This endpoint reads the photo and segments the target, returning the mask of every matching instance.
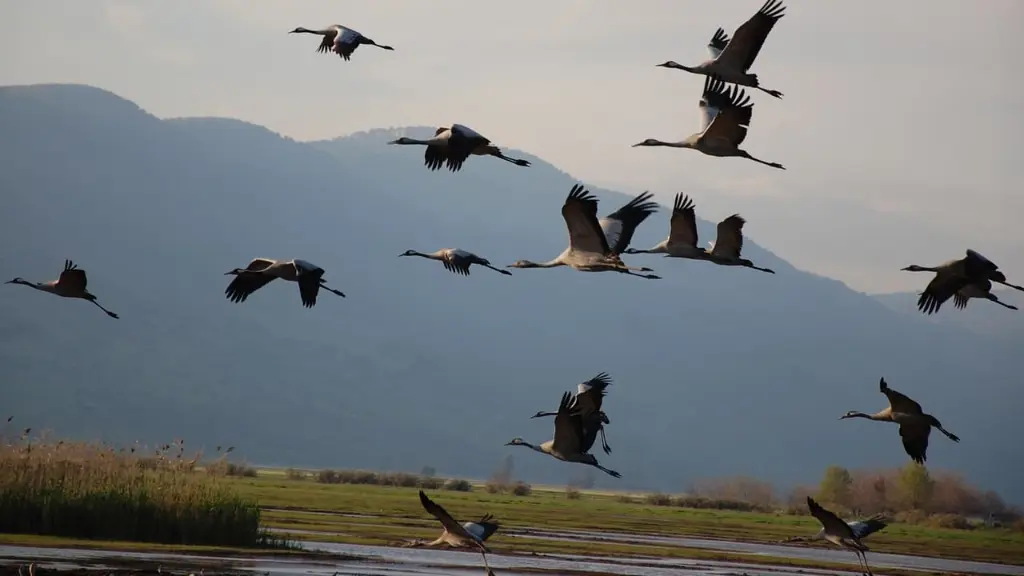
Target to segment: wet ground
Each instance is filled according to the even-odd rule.
[[[307,541],[303,543],[308,549],[329,554],[315,558],[231,557],[8,546],[0,546],[0,576],[17,573],[17,567],[35,563],[35,576],[45,576],[58,569],[68,576],[71,572],[85,574],[82,567],[88,567],[91,575],[122,574],[155,574],[159,566],[161,574],[186,575],[192,573],[209,575],[229,573],[242,575],[267,574],[274,576],[331,576],[335,575],[414,576],[484,574],[479,553],[447,550],[364,546]],[[506,530],[502,535],[516,538],[591,541],[598,547],[602,541],[642,543],[726,551],[735,554],[759,555],[850,564],[850,572],[697,560],[645,558],[602,558],[573,555],[488,555],[488,561],[499,576],[538,574],[652,576],[690,574],[764,576],[819,576],[857,573],[855,557],[843,551],[818,548],[783,546],[701,539],[604,533],[566,533],[538,530]],[[1024,567],[889,554],[869,553],[869,560],[880,575],[887,568],[966,574],[1006,574],[1024,576]]]

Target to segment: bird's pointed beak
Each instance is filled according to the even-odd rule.
[[[10,281],[3,282],[6,284],[12,284],[15,282],[12,280]]]
[[[642,141],[641,143],[637,143],[632,145],[631,147],[636,147],[643,146],[643,145]]]
[[[393,140],[386,143],[389,145],[391,145],[398,144],[399,140],[397,139],[395,140]]]

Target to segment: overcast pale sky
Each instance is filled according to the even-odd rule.
[[[225,115],[260,124],[299,140],[330,138],[369,128],[459,122],[475,127],[500,145],[533,152],[585,182],[631,192],[650,189],[665,203],[679,190],[694,195],[699,215],[714,221],[737,211],[748,217],[747,233],[760,243],[796,265],[870,292],[918,288],[924,279],[898,270],[909,263],[932,264],[959,256],[970,246],[996,260],[1010,276],[1024,280],[1024,238],[1014,220],[1024,209],[1022,160],[1010,157],[1024,123],[1020,70],[1024,3],[1017,0],[786,0],[787,14],[771,33],[754,67],[764,85],[786,93],[782,101],[754,91],[755,112],[745,146],[753,155],[787,165],[785,173],[744,160],[712,158],[687,150],[630,148],[647,137],[676,141],[696,131],[702,77],[653,66],[668,59],[695,65],[706,58],[705,44],[718,25],[731,32],[759,8],[763,0],[520,0],[514,3],[465,0],[179,0],[159,2],[120,0],[0,0],[0,84],[67,82],[90,84],[115,92],[160,117]],[[393,53],[362,46],[349,63],[314,52],[318,38],[285,34],[297,25],[316,29],[336,22],[396,48]]]

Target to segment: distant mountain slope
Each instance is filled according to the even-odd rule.
[[[0,87],[0,275],[50,280],[71,257],[90,273],[90,289],[123,318],[113,321],[91,306],[5,285],[0,298],[0,407],[35,428],[123,441],[185,437],[188,446],[235,443],[246,458],[261,463],[416,470],[430,464],[444,474],[484,477],[509,453],[515,456],[517,474],[534,481],[563,482],[577,471],[569,465],[503,444],[516,435],[539,442],[551,438],[551,421],[527,418],[539,409],[553,408],[561,392],[604,369],[615,379],[606,404],[613,453],[600,459],[625,477],[599,480],[602,486],[680,490],[697,477],[743,473],[784,484],[816,478],[827,463],[869,468],[905,463],[895,426],[836,420],[845,410],[879,410],[878,377],[916,398],[964,440],[960,445],[933,438],[929,460],[1018,500],[1024,499],[1024,468],[1015,439],[1023,434],[1020,353],[958,327],[935,325],[918,315],[899,313],[835,281],[798,270],[756,244],[758,217],[751,213],[746,254],[777,275],[637,255],[628,262],[649,265],[665,278],[659,281],[565,270],[516,270],[510,278],[486,272],[459,277],[430,262],[396,258],[403,250],[463,246],[503,265],[521,258],[540,260],[556,256],[568,241],[559,209],[574,179],[537,158],[531,169],[473,157],[459,174],[426,171],[420,150],[383,145],[393,134],[424,132],[425,128],[376,130],[329,142],[299,143],[245,122],[221,119],[158,119],[113,94],[80,85]],[[255,257],[304,258],[321,265],[347,299],[325,296],[313,311],[301,308],[294,284],[272,284],[239,306],[224,300],[225,272]],[[639,228],[634,245],[653,245],[667,233],[667,208]],[[597,189],[603,215],[629,200],[625,195]],[[701,220],[702,242],[712,238],[714,226]]]

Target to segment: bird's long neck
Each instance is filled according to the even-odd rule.
[[[936,267],[920,266],[915,265],[906,271],[919,272],[938,272],[940,268]]]
[[[539,412],[533,417],[542,417],[555,416],[558,414],[555,412]]]
[[[552,268],[557,267],[566,266],[566,263],[559,258],[547,262],[541,263],[533,263],[535,268]]]
[[[523,441],[516,444],[517,445],[527,447],[535,451],[542,453],[546,453],[546,451],[542,449],[542,447]]]
[[[429,254],[413,251],[411,255],[433,260],[440,260],[441,258],[438,254]]]
[[[667,249],[665,244],[661,243],[649,249],[638,249],[630,248],[626,250],[626,254],[651,254],[666,253]]]
[[[293,32],[298,33],[302,33],[322,35],[326,35],[334,32],[334,28],[329,28],[318,30],[308,29],[303,27],[299,27]]]
[[[393,143],[400,145],[430,145],[434,143],[434,142],[428,140],[424,140],[409,138],[404,139]]]
[[[18,279],[9,283],[22,285],[26,286],[31,287],[38,290],[48,292],[52,291],[49,284],[41,283],[36,283]]]
[[[855,412],[847,417],[854,418],[860,418],[873,420],[880,421],[887,421],[890,419],[885,411],[874,414],[868,414],[860,412]]]
[[[672,63],[664,66],[664,67],[674,69],[695,73],[697,68],[689,66],[676,63]]]
[[[678,148],[694,148],[694,144],[690,141],[686,140],[675,142],[667,142],[658,140],[654,140],[649,146],[658,146]]]

